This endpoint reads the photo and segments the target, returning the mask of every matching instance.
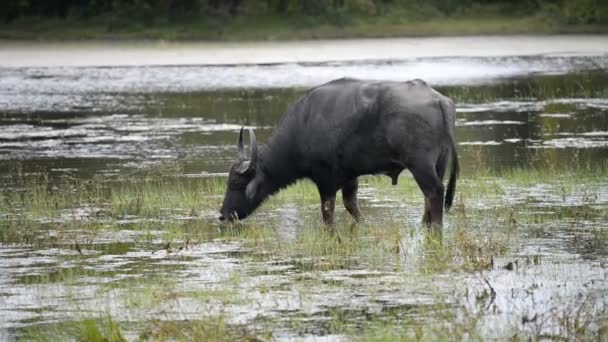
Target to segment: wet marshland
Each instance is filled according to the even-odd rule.
[[[523,57],[451,58],[259,65],[5,68],[0,71],[0,339],[158,340],[203,339],[332,339],[393,340],[482,338],[582,339],[608,335],[608,79],[606,55],[543,55]],[[334,232],[322,228],[316,190],[306,180],[273,197],[239,228],[221,229],[216,222],[227,171],[235,156],[235,134],[242,125],[255,128],[260,143],[267,139],[286,107],[308,87],[342,76],[404,80],[421,77],[455,100],[458,110],[456,135],[462,168],[455,204],[440,234],[421,227],[423,200],[411,176],[405,171],[394,188],[387,177],[364,177],[359,194],[365,221],[357,226],[339,205]]]

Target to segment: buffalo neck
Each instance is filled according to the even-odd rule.
[[[292,152],[289,148],[290,144],[281,142],[276,139],[272,139],[269,143],[261,146],[259,150],[258,169],[261,173],[261,178],[263,182],[260,190],[264,198],[271,195],[293,183],[301,177],[298,171],[296,163]]]

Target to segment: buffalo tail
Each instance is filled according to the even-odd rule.
[[[448,211],[452,205],[455,193],[456,186],[456,182],[459,172],[459,164],[457,152],[455,146],[454,139],[451,137],[450,141],[451,159],[452,162],[450,176],[445,196],[445,207]]]
[[[451,156],[451,170],[448,185],[446,190],[445,199],[444,205],[446,210],[450,209],[453,203],[456,187],[456,181],[460,172],[458,157],[455,143],[452,131],[452,128],[446,117],[447,112],[449,111],[455,115],[455,110],[454,106],[452,102],[440,101],[440,106],[442,111],[446,132],[448,133],[450,154]]]

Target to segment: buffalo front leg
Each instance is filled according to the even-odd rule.
[[[345,183],[342,188],[342,196],[344,205],[347,210],[355,220],[355,221],[360,222],[360,211],[357,198],[358,182],[357,178],[352,180]]]
[[[424,197],[425,204],[424,208],[424,212],[422,221],[425,225],[430,226],[431,224],[431,216],[430,203],[429,199],[425,196]]]
[[[434,166],[429,165],[425,168],[423,164],[411,169],[410,170],[419,186],[425,197],[425,213],[423,219],[428,226],[441,226],[442,224],[444,200],[444,187],[440,179],[437,174]]]
[[[331,194],[327,194],[321,193],[321,208],[324,225],[331,226],[333,225],[333,217],[335,206],[335,193]]]

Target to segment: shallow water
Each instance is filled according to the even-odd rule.
[[[135,169],[170,161],[182,163],[185,174],[194,175],[225,173],[234,157],[234,135],[243,126],[254,128],[263,143],[288,106],[303,90],[299,88],[278,89],[232,89],[161,93],[143,91],[137,94],[119,93],[103,96],[114,100],[88,107],[77,98],[75,107],[60,101],[63,108],[54,110],[56,103],[48,103],[45,95],[32,94],[33,101],[14,103],[9,91],[3,94],[5,108],[0,116],[0,157],[3,161],[0,172],[6,174],[11,164],[17,162],[28,172],[41,171],[89,175],[93,173],[114,174],[126,169]],[[564,91],[546,100],[529,90],[533,87],[553,87],[559,90],[565,83],[602,91],[608,85],[607,76],[601,71],[565,75],[538,75],[505,79],[497,84],[444,86],[438,88],[445,93],[463,98],[457,104],[457,137],[465,167],[497,169],[532,164],[538,159],[552,158],[557,163],[575,158],[581,162],[606,158],[608,149],[608,100],[604,98],[584,98],[586,93],[581,94]],[[478,89],[483,89],[486,100],[474,97]],[[57,90],[45,89],[41,93],[52,94]],[[24,112],[23,106],[28,106],[32,111]],[[99,90],[90,90],[95,97]],[[44,102],[39,109],[36,101]]]
[[[12,340],[31,327],[53,327],[62,322],[109,314],[120,324],[129,339],[137,338],[146,321],[190,321],[223,314],[231,326],[246,326],[253,331],[270,331],[275,339],[349,338],[369,329],[369,321],[389,322],[414,334],[415,327],[435,324],[448,311],[454,311],[453,325],[471,326],[483,337],[528,336],[567,337],[563,317],[580,314],[603,318],[606,312],[608,246],[605,242],[608,182],[592,174],[577,181],[558,179],[531,185],[491,178],[485,181],[466,177],[481,172],[523,167],[543,170],[564,165],[594,165],[608,158],[608,101],[606,97],[608,55],[487,57],[479,58],[450,57],[379,61],[222,66],[0,68],[0,178],[8,211],[0,215],[1,229],[15,229],[9,224],[27,223],[18,242],[0,244],[0,339]],[[397,189],[364,182],[359,194],[367,222],[353,231],[341,226],[341,237],[356,244],[355,251],[333,254],[311,249],[319,220],[317,198],[306,191],[265,205],[244,227],[255,233],[233,233],[218,230],[214,217],[222,195],[202,190],[197,209],[170,204],[153,213],[110,215],[105,201],[38,213],[30,208],[11,206],[9,193],[24,191],[16,176],[48,175],[49,192],[67,182],[101,181],[106,188],[137,182],[160,168],[185,189],[222,179],[233,160],[235,133],[243,126],[255,128],[259,141],[265,142],[284,110],[306,87],[342,76],[400,79],[422,76],[456,101],[458,114],[456,135],[463,173],[456,212],[448,217],[440,243],[454,247],[455,253],[445,256],[419,224],[423,204],[410,176],[404,173]],[[342,209],[338,214],[339,222],[351,222]],[[485,265],[471,272],[468,264]],[[505,239],[507,251],[497,252]],[[478,245],[466,247],[474,239]]]

